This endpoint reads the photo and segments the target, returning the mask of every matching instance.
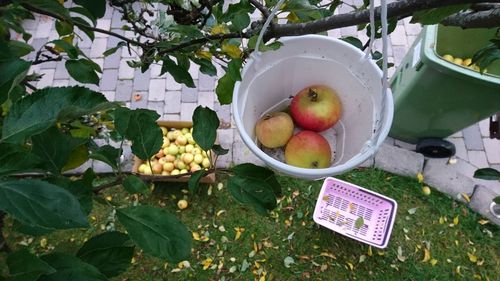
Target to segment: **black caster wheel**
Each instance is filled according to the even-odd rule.
[[[416,152],[420,153],[427,157],[432,158],[448,158],[456,154],[456,150],[454,144],[448,141],[442,139],[436,138],[427,138],[419,140],[416,146]]]

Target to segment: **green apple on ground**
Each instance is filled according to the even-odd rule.
[[[292,137],[288,142],[285,149],[285,162],[290,165],[303,168],[326,168],[330,166],[332,153],[329,143],[322,135],[312,131],[301,131]]]
[[[257,138],[262,145],[268,148],[276,148],[280,147],[285,146],[288,141],[293,135],[294,126],[292,118],[287,113],[283,112],[273,112],[268,114],[267,114],[259,120],[256,124],[255,130]]]
[[[305,88],[293,97],[290,107],[290,112],[295,124],[304,129],[319,132],[326,130],[334,126],[341,117],[342,111],[342,105],[335,91],[327,86],[320,85],[316,85]]]

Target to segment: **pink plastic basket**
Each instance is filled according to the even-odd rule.
[[[391,234],[394,222],[397,208],[397,203],[395,200],[353,184],[330,177],[325,179],[315,207],[313,218],[315,222],[329,229],[346,236],[364,243],[380,248],[386,248]],[[364,225],[356,227],[356,221],[361,222],[360,216]]]

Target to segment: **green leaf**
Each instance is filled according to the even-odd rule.
[[[57,39],[59,40],[54,40],[48,43],[52,43],[56,46],[63,50],[67,53],[69,58],[74,59],[75,59],[78,57],[78,53],[79,53],[77,48],[71,44],[63,40]]]
[[[143,249],[145,253],[150,254],[156,257],[163,258],[169,262],[176,263],[185,260],[190,256],[192,244],[191,234],[185,226],[173,215],[163,209],[157,208],[150,206],[136,206],[123,209],[117,209],[117,215],[118,219],[123,225],[131,238],[139,247]]]
[[[236,81],[234,80],[227,73],[219,79],[216,89],[216,93],[219,101],[222,105],[227,104],[231,104],[234,86]]]
[[[121,150],[110,145],[105,145],[91,150],[90,158],[93,159],[104,162],[110,166],[115,170],[119,169],[118,168],[119,162],[119,158],[121,155]]]
[[[116,131],[121,135],[127,138],[134,138],[134,132],[129,130],[129,124],[131,119],[136,118],[136,116],[144,114],[149,115],[151,119],[156,120],[161,116],[157,112],[152,110],[142,109],[131,110],[125,107],[120,107],[113,112],[114,116],[114,120]]]
[[[71,153],[79,146],[87,142],[87,139],[75,138],[63,133],[55,127],[51,127],[51,128],[38,135],[32,136],[32,141],[33,147],[32,152],[43,160],[42,167],[54,174],[60,174],[62,169],[68,161]]]
[[[21,146],[12,144],[4,143],[0,143],[0,176],[3,176],[15,173],[32,171],[40,167],[41,161],[36,155],[32,154],[28,148]]]
[[[27,281],[36,280],[42,275],[55,273],[56,270],[50,266],[45,262],[25,249],[18,250],[20,251],[9,254],[6,261],[9,269],[9,275],[6,281]]]
[[[210,60],[206,59],[196,58],[192,58],[193,62],[199,65],[200,67],[200,72],[206,74],[210,76],[216,76],[217,74],[217,70]]]
[[[12,230],[20,233],[32,236],[40,236],[48,234],[54,231],[56,229],[51,228],[47,228],[36,226],[24,224],[16,220],[13,220]]]
[[[130,119],[129,127],[128,131],[132,133],[127,136],[127,138],[132,141],[132,151],[135,155],[143,160],[149,159],[152,156],[158,152],[163,144],[163,135],[160,128],[156,122],[156,120],[151,118],[148,114],[142,113],[144,114],[135,114],[135,118]]]
[[[69,73],[72,78],[80,82],[85,83],[91,83],[99,86],[99,78],[95,70],[94,63],[86,59],[79,59],[77,60],[68,60],[65,62],[65,66]]]
[[[395,19],[389,19],[388,22],[387,33],[389,34],[393,32],[397,26],[397,19],[393,18]],[[381,23],[380,21],[376,21],[375,24],[375,38],[381,38],[382,36],[382,28]],[[366,28],[366,33],[369,38],[371,35],[371,28],[369,23]]]
[[[412,15],[411,23],[420,23],[424,25],[430,25],[438,23],[447,17],[460,11],[468,8],[471,4],[461,4],[459,5],[454,5],[437,8],[430,9],[416,12]]]
[[[358,217],[355,222],[355,228],[359,229],[360,228],[364,225],[364,221],[363,217]]]
[[[34,48],[30,45],[20,41],[12,40],[7,42],[7,46],[12,56],[17,57],[21,57],[26,55],[34,51]]]
[[[228,153],[229,151],[229,149],[226,149],[219,145],[215,144],[214,144],[212,148],[212,150],[216,153],[214,154],[220,155],[224,155]]]
[[[63,5],[62,6],[58,0],[19,0],[20,3],[28,5],[42,11],[49,12],[49,13],[58,15],[58,16],[70,21],[70,16],[68,11]]]
[[[271,186],[264,181],[259,179],[250,178],[246,178],[238,176],[233,176],[228,179],[228,189],[231,194],[235,199],[241,203],[251,205],[260,215],[266,215],[268,210],[271,210],[275,208],[277,204],[276,197]]]
[[[0,181],[0,208],[25,224],[39,226],[48,228],[65,229],[84,227],[88,227],[87,219],[82,211],[79,203],[75,197],[69,192],[62,188],[44,181],[31,179],[24,179],[20,180],[4,180]]]
[[[257,179],[265,181],[269,186],[271,186],[276,196],[281,196],[281,186],[277,180],[273,171],[265,167],[260,166],[250,163],[244,163],[233,167],[232,169],[237,176],[245,178],[253,179]]]
[[[90,20],[91,20],[93,25],[97,25],[97,22],[95,17],[90,12],[90,11],[85,8],[80,6],[75,6],[77,7],[73,7],[69,8],[69,11],[75,13],[77,13],[84,16]]]
[[[163,135],[161,130],[156,121],[160,116],[154,111],[143,109],[132,110],[124,108],[119,108],[114,112],[115,116],[115,126],[117,131],[126,138],[132,141],[132,152],[138,157],[144,160],[148,159],[159,151],[163,143]]]
[[[144,194],[148,192],[149,190],[148,186],[146,185],[142,179],[134,175],[130,175],[125,178],[123,182],[123,186],[126,191],[131,194]]]
[[[104,16],[106,9],[106,1],[104,0],[74,0],[74,4],[75,3],[85,8],[96,18],[101,18]]]
[[[40,257],[51,266],[57,270],[55,273],[48,275],[44,275],[37,281],[106,281],[108,280],[97,268],[89,264],[84,262],[75,256],[63,253],[53,253]]]
[[[473,177],[485,180],[499,180],[500,182],[500,171],[497,170],[492,168],[483,168],[475,171]]]
[[[46,180],[52,184],[63,188],[73,194],[80,204],[82,212],[86,215],[89,215],[92,210],[93,204],[93,197],[92,188],[93,190],[92,182],[85,179],[82,179],[73,181],[68,178],[64,177],[53,177]]]
[[[74,87],[48,88],[36,91],[15,103],[14,103],[4,121],[1,141],[12,143],[23,143],[31,136],[42,132],[53,126],[58,121],[64,121],[99,111],[103,111],[114,107],[118,104],[108,102],[106,98],[102,94],[83,87],[76,86]]]
[[[250,17],[248,13],[244,11],[238,13],[231,19],[232,25],[236,30],[237,31],[241,31],[247,27],[248,27],[251,21]]]
[[[114,277],[124,272],[129,267],[134,251],[134,246],[131,242],[129,236],[125,233],[115,232],[106,232],[93,237],[84,244],[75,255],[83,261],[96,267],[104,275],[109,278]]]
[[[188,69],[183,68],[175,63],[175,62],[168,57],[164,57],[163,59],[163,63],[161,71],[161,74],[168,72],[172,75],[176,82],[184,84],[189,87],[194,88],[195,86],[192,78],[188,71]]]
[[[497,197],[493,198],[493,202],[497,203],[495,204],[500,204],[500,196],[495,196]]]
[[[122,41],[120,41],[116,46],[107,50],[102,54],[106,57],[113,54],[114,53],[119,49],[124,46],[126,46],[126,42]]]
[[[95,37],[94,33],[91,28],[93,27],[85,20],[79,17],[72,17],[72,19],[75,24],[77,23],[89,27],[87,28],[80,28],[89,38],[92,41],[94,41]]]
[[[481,71],[481,73],[485,73],[484,72],[489,65],[500,58],[500,39],[495,39],[491,40],[492,43],[486,46],[475,53],[472,59],[472,64],[474,64],[478,65]]]
[[[55,24],[56,30],[57,32],[60,37],[68,35],[72,33],[73,33],[73,25],[63,21],[57,20]]]
[[[207,107],[198,106],[195,110],[192,117],[193,125],[193,133],[192,135],[195,141],[203,150],[207,151],[211,149],[215,142],[217,135],[217,130],[219,126],[220,122],[215,111],[214,111]]]
[[[89,152],[87,147],[85,144],[81,144],[83,145],[78,146],[71,151],[69,158],[65,165],[61,168],[63,172],[77,168],[84,164],[89,158]]]
[[[166,29],[170,32],[173,32],[181,34],[183,38],[189,41],[189,40],[197,38],[203,37],[203,34],[196,26],[192,25],[179,25],[175,24],[170,26]]]
[[[226,73],[230,76],[232,80],[237,81],[241,81],[241,76],[240,71],[243,62],[242,59],[232,59],[229,63],[227,68],[227,72]]]
[[[206,175],[206,171],[204,170],[198,170],[191,175],[189,180],[188,183],[189,190],[193,193],[196,193],[198,189],[201,178]]]
[[[28,62],[21,59],[13,58],[8,60],[0,61],[0,73],[3,73],[0,76],[0,105],[10,98],[11,98],[10,94],[14,87],[20,83],[24,78],[28,72],[32,62]]]

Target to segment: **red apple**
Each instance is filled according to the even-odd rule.
[[[320,132],[333,127],[341,117],[342,106],[338,97],[335,91],[328,87],[320,85],[315,85],[301,90],[292,100],[290,107],[290,112],[293,119],[297,125],[304,129]]]
[[[327,140],[321,135],[312,131],[301,131],[292,137],[288,142],[285,149],[285,162],[290,165],[303,168],[326,168],[330,166],[331,156],[332,154],[330,146]]]
[[[276,148],[280,147],[285,146],[288,141],[293,134],[294,126],[292,118],[288,114],[284,112],[273,112],[266,115],[257,122],[255,127],[256,135],[260,143],[264,146],[268,148]]]

